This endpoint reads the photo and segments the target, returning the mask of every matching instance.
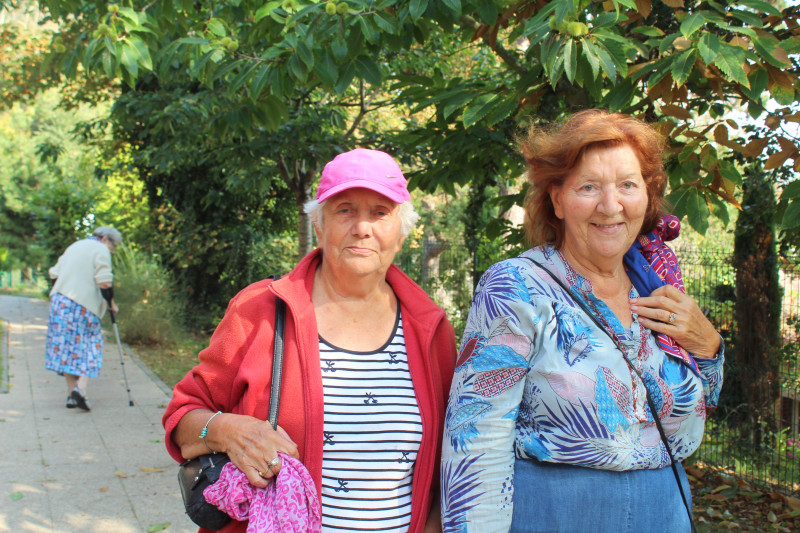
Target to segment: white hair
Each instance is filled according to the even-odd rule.
[[[408,236],[420,217],[414,208],[412,203],[410,201],[399,204],[398,215],[401,221],[400,234],[404,237]],[[317,228],[322,229],[322,210],[327,200],[320,202],[314,199],[305,203],[303,209]]]
[[[107,237],[112,243],[115,247],[120,245],[123,239],[119,231],[113,227],[109,226],[102,226],[94,229],[93,235],[100,238]]]

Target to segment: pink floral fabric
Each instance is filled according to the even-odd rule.
[[[257,488],[249,484],[246,476],[231,461],[223,467],[218,481],[204,490],[206,500],[236,520],[248,522],[247,533],[316,533],[321,531],[321,508],[314,483],[308,471],[302,463],[290,456],[280,453],[282,467],[276,479],[265,488]]]

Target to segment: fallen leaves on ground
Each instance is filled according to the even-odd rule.
[[[800,531],[800,499],[753,486],[744,481],[714,470],[701,463],[686,467],[692,489],[694,522],[699,533],[713,533],[732,531],[752,533]]]
[[[15,491],[10,494],[10,497],[12,501],[17,501],[23,498],[23,496],[24,496],[22,492]]]
[[[154,533],[165,530],[166,529],[170,527],[171,523],[169,522],[164,522],[166,523],[161,523],[148,526],[147,531],[147,533]]]
[[[144,472],[153,473],[157,473],[164,472],[165,468],[145,467],[139,467],[140,471]]]

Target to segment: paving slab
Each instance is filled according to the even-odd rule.
[[[184,514],[176,478],[177,466],[164,449],[161,417],[171,394],[170,389],[140,362],[129,346],[123,345],[123,361],[134,406],[130,406],[117,344],[106,340],[101,377],[89,380],[88,395],[93,409],[89,412],[65,407],[67,391],[64,378],[44,368],[48,302],[30,298],[0,295],[0,321],[4,334],[0,349],[3,376],[0,385],[0,532],[31,533],[140,533],[159,525],[168,533],[194,533],[198,529]]]

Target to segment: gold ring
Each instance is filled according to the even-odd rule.
[[[266,479],[267,479],[267,478],[266,474],[260,471],[258,471],[258,475],[263,478]]]
[[[668,321],[670,325],[671,324],[672,324],[676,318],[677,317],[676,313],[670,313]]]

